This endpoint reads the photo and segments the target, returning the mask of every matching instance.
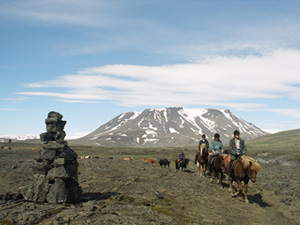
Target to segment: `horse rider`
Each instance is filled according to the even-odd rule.
[[[199,151],[196,153],[195,158],[194,164],[195,163],[196,165],[197,161],[199,155],[200,147],[202,144],[205,144],[206,147],[205,150],[207,153],[209,148],[209,143],[206,138],[206,135],[204,134],[202,134],[202,138],[199,142],[198,149]]]
[[[229,173],[231,176],[232,167],[231,169],[233,161],[240,157],[241,156],[246,154],[247,153],[247,149],[245,143],[245,141],[241,138],[240,137],[240,132],[237,130],[235,130],[233,134],[234,137],[229,141],[229,145],[230,163],[229,167],[230,173]]]
[[[211,174],[211,164],[212,160],[220,154],[224,152],[224,148],[223,144],[220,139],[220,136],[217,132],[214,136],[214,138],[211,143],[210,146],[209,157],[208,162],[207,175],[210,176]]]
[[[181,160],[185,159],[185,156],[183,152],[180,154],[179,154],[178,158],[178,162],[183,161]]]

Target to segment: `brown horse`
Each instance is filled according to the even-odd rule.
[[[259,163],[252,158],[251,158],[247,156],[241,156],[237,161],[231,174],[228,180],[229,186],[229,190],[231,193],[233,197],[235,197],[242,193],[243,189],[241,182],[244,181],[244,196],[245,203],[248,203],[247,193],[248,183],[250,179],[254,184],[256,181],[256,177],[257,173],[260,169],[260,167]],[[229,169],[230,159],[228,154],[225,158],[225,165],[227,173],[228,177],[229,175]],[[232,185],[232,181],[235,181],[238,185],[239,189],[237,193],[233,193]]]
[[[207,148],[205,144],[201,144],[199,151],[198,157],[197,158],[197,162],[198,160],[197,166],[199,166],[199,175],[202,176],[204,175],[205,177],[205,172],[207,168],[208,160],[208,153]]]
[[[223,175],[226,171],[225,162],[225,157],[228,156],[224,154],[220,154],[212,160],[212,165],[211,163],[212,170],[214,174],[215,177],[217,177],[219,186],[222,186],[222,182],[221,182]]]

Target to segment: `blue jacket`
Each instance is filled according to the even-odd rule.
[[[212,156],[221,154],[224,149],[223,145],[221,141],[217,141],[214,139],[213,139],[210,145],[210,149],[209,153],[210,152]],[[215,154],[211,151],[214,150],[216,154]]]
[[[183,154],[179,154],[178,158],[181,162],[182,159],[185,159],[185,155]]]

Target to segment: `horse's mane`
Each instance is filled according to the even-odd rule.
[[[254,159],[248,156],[244,155],[242,157],[241,155],[241,160],[243,168],[244,169],[245,169],[249,166],[250,162],[252,163],[252,167],[257,173],[260,169],[260,166],[258,162]]]
[[[200,146],[200,150],[201,148],[204,149],[206,148],[206,144],[204,143],[203,142]]]

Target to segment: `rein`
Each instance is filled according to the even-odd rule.
[[[245,170],[245,173],[249,178],[251,181],[253,177],[249,174],[247,170]],[[248,169],[248,168],[247,167],[247,169]]]
[[[248,170],[249,166],[244,170],[244,172],[248,177],[251,181],[253,178],[249,173]],[[242,165],[242,164],[240,160],[237,161]],[[242,167],[243,167],[244,166],[242,166]]]

